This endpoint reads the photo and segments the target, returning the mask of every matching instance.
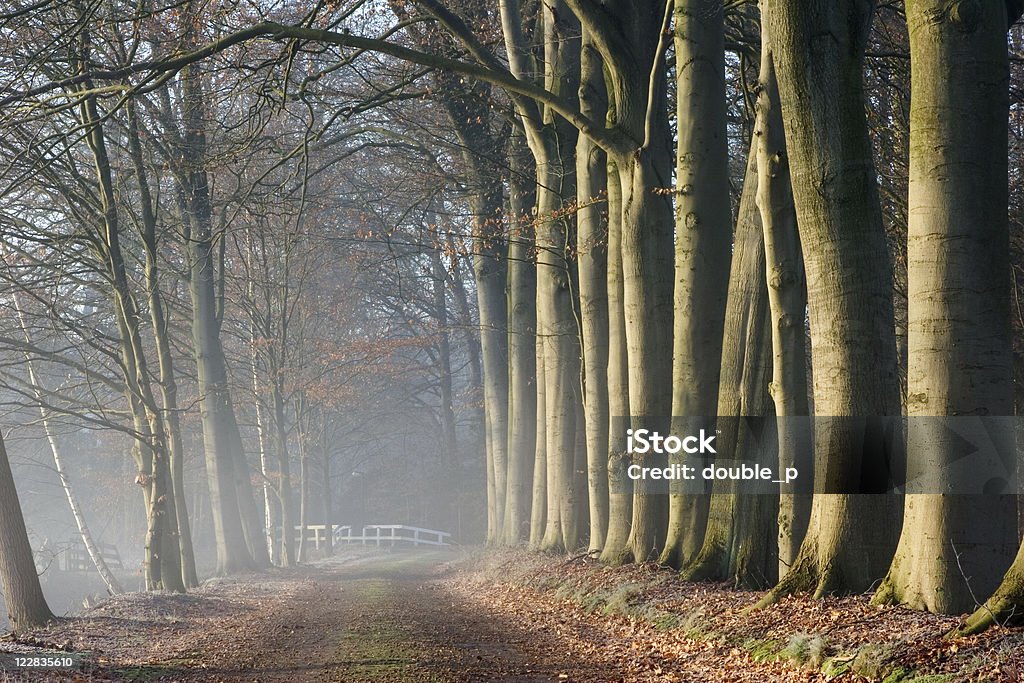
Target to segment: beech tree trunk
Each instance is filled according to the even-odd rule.
[[[599,553],[605,542],[608,520],[608,450],[609,428],[607,372],[608,358],[608,313],[606,219],[607,165],[605,153],[587,136],[579,135],[576,149],[577,197],[577,256],[578,260],[580,312],[584,366],[583,372],[586,443],[586,476],[589,505],[589,550]],[[588,34],[584,33],[581,58],[580,110],[593,118],[604,118],[608,106],[601,59]]]
[[[512,140],[509,154],[511,174],[509,186],[508,316],[509,386],[508,489],[506,500],[504,539],[509,545],[518,545],[530,537],[531,498],[538,430],[537,426],[536,315],[536,275],[530,214],[535,202],[535,172],[528,160],[529,153],[520,135]]]
[[[730,201],[726,125],[723,6],[719,0],[676,0],[674,38],[676,61],[678,144],[676,157],[675,282],[672,407],[673,433],[683,438],[695,428],[710,427],[718,403],[720,366],[723,346],[723,329],[730,272],[732,220]],[[668,535],[659,562],[679,568],[692,559],[703,538],[708,499],[703,493],[682,490],[684,482],[673,482],[669,505]],[[682,464],[682,455],[670,459]]]
[[[545,361],[543,346],[538,338],[536,345],[536,378],[536,431],[529,542],[530,549],[539,549],[542,540],[547,518],[547,453],[546,392],[544,366]]]
[[[2,438],[0,438],[0,584],[12,629],[16,633],[43,626],[54,617],[43,595],[37,573],[7,453]]]
[[[815,412],[824,417],[815,424],[816,488],[808,531],[791,571],[761,602],[767,603],[793,591],[810,590],[816,595],[863,590],[883,576],[895,547],[895,526],[900,520],[898,497],[887,494],[891,456],[868,434],[878,426],[871,416],[898,416],[900,409],[890,267],[865,116],[861,65],[875,3],[861,0],[765,0],[764,15],[772,39],[800,235],[808,283]]]
[[[808,411],[805,322],[807,297],[803,263],[791,186],[789,164],[777,87],[769,26],[763,21],[761,32],[762,45],[756,122],[757,140],[757,198],[764,238],[773,356],[770,390],[777,416],[778,472],[797,466],[813,448]],[[813,470],[799,467],[799,484],[780,485],[778,530],[779,577],[784,576],[795,560],[809,521]]]
[[[1014,437],[1007,169],[1008,66],[1005,6],[998,2],[945,3],[939,0],[909,0],[906,9],[911,51],[910,169],[908,211],[908,491],[899,546],[888,575],[875,596],[875,602],[889,602],[938,613],[957,614],[976,608],[976,596],[991,595],[1011,561],[1016,544],[1016,501],[1009,491],[963,491],[963,487],[1007,477],[1006,465],[1015,458]],[[1000,457],[977,462],[970,451],[990,444]],[[969,474],[960,468],[969,462]]]
[[[775,440],[764,428],[772,408],[767,391],[771,370],[771,352],[763,235],[755,199],[757,191],[757,136],[751,143],[741,197],[729,279],[724,334],[725,343],[721,355],[721,387],[718,393],[716,452],[713,462],[729,466],[745,463],[775,468]],[[683,579],[729,581],[746,588],[765,588],[776,579],[777,560],[774,523],[777,512],[775,496],[757,494],[741,481],[714,481],[702,547],[682,573]]]
[[[632,482],[627,475],[629,456],[626,451],[626,434],[629,412],[629,385],[625,319],[623,304],[622,238],[622,196],[618,168],[610,161],[608,167],[608,252],[607,275],[608,311],[608,347],[607,386],[609,405],[609,429],[607,463],[609,502],[607,536],[599,559],[605,563],[623,562],[631,526],[633,494]]]

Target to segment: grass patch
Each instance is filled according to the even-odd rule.
[[[827,642],[824,636],[799,632],[792,635],[785,648],[779,653],[782,658],[789,660],[799,665],[815,668],[821,668],[824,664]]]
[[[765,640],[754,638],[748,638],[740,644],[741,648],[746,651],[752,660],[756,662],[766,662],[775,661],[781,657],[782,643],[776,640],[770,639]]]
[[[159,680],[159,679],[179,676],[182,672],[181,667],[159,664],[152,665],[144,665],[112,669],[111,673],[121,680],[142,682]]]

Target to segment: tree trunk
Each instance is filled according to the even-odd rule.
[[[813,448],[808,416],[805,321],[807,296],[802,253],[799,242],[781,110],[779,105],[769,27],[763,22],[761,34],[762,47],[757,105],[757,200],[764,236],[773,350],[773,375],[769,390],[774,402],[777,419],[778,455],[778,472],[797,466]],[[810,468],[799,469],[800,484],[780,485],[778,524],[779,577],[784,576],[793,564],[807,528],[810,513],[813,472]]]
[[[235,476],[237,454],[231,433],[234,414],[228,387],[226,365],[220,339],[213,253],[212,210],[205,161],[206,152],[204,108],[205,101],[200,75],[194,66],[187,68],[183,77],[186,101],[183,121],[185,132],[182,166],[177,170],[185,205],[186,242],[189,267],[189,290],[192,306],[192,336],[203,429],[203,440],[217,555],[217,575],[226,575],[253,568],[254,560],[249,552],[243,527]]]
[[[577,249],[582,338],[587,480],[589,505],[589,548],[591,552],[600,552],[605,542],[608,519],[608,449],[609,427],[607,373],[608,357],[608,318],[606,208],[603,200],[607,192],[607,163],[605,153],[587,136],[579,135],[576,148],[577,197]],[[584,33],[581,54],[580,106],[582,112],[593,118],[604,118],[607,107],[607,99],[600,55],[591,43],[590,35]]]
[[[721,364],[715,463],[731,466],[742,463],[775,468],[775,439],[764,428],[772,409],[767,391],[771,370],[771,353],[763,234],[755,199],[757,191],[757,134],[751,143],[740,203],[729,282]],[[744,588],[766,588],[777,578],[777,559],[774,527],[777,510],[775,496],[754,492],[747,483],[725,480],[714,482],[702,546],[692,562],[685,566],[682,576],[688,580],[729,580]]]
[[[1007,171],[1008,63],[1006,37],[1007,15],[1003,3],[949,3],[936,0],[910,0],[906,8],[910,39],[912,75],[908,217],[908,486],[902,536],[890,571],[874,600],[945,614],[959,614],[976,607],[975,596],[991,595],[1011,561],[1017,543],[1015,500],[1006,489],[983,490],[981,485],[1007,478],[1006,466],[1015,459],[1014,438]],[[970,452],[994,446],[997,458],[977,459]]]
[[[536,151],[538,180],[537,273],[537,309],[539,345],[544,351],[546,425],[547,503],[546,526],[540,549],[547,551],[574,550],[579,523],[572,502],[575,497],[574,465],[576,432],[576,403],[580,401],[580,353],[577,323],[573,311],[570,265],[566,251],[570,234],[568,219],[562,215],[562,199],[571,189],[572,173],[556,161],[567,157],[567,145],[551,141],[552,148],[540,153]]]
[[[267,546],[272,564],[282,565],[282,558],[277,546],[275,530],[280,520],[280,513],[279,509],[280,495],[278,488],[272,485],[273,475],[270,465],[266,417],[259,379],[256,326],[255,321],[250,318],[250,363],[261,476],[264,480],[262,484],[264,520]],[[249,293],[252,296],[252,282],[250,278]]]
[[[150,322],[156,345],[162,405],[162,419],[166,436],[179,551],[183,585],[188,589],[199,585],[194,555],[184,482],[184,448],[182,439],[173,360],[163,298],[159,285],[157,258],[157,219],[145,166],[136,111],[133,102],[127,104],[129,149],[140,195],[141,220],[140,231],[145,252],[145,271],[147,299],[149,304]]]
[[[665,197],[653,194],[655,188],[670,186],[668,145],[642,148],[631,157],[615,160],[621,174],[623,201],[622,237],[623,299],[627,343],[629,402],[632,427],[666,433],[670,425],[667,415],[671,410],[672,327],[673,313],[672,299],[673,265],[672,242],[673,223],[671,202]],[[641,479],[634,482],[633,514],[626,558],[639,562],[655,559],[664,542],[667,522],[667,497],[649,481]],[[663,467],[666,463],[663,455],[634,455],[631,463],[644,467]],[[658,130],[664,131],[667,125],[662,114],[663,106],[657,106]],[[667,135],[655,135],[656,139],[663,140]]]
[[[695,427],[709,427],[718,402],[719,379],[731,253],[731,215],[726,124],[723,5],[719,0],[676,0],[674,38],[676,61],[678,144],[676,159],[675,281],[675,310],[672,401],[673,433],[681,437],[691,434]],[[692,559],[703,538],[708,499],[702,492],[684,490],[683,482],[673,482],[669,503],[668,535],[659,562],[679,568]],[[682,455],[670,458],[681,465]]]
[[[508,454],[508,492],[506,498],[504,540],[511,545],[517,545],[530,536],[531,488],[536,450],[537,426],[536,313],[536,276],[530,215],[534,201],[534,170],[527,160],[521,137],[517,136],[513,141],[509,155],[511,170],[508,222],[510,226],[508,264],[509,429]]]
[[[439,410],[445,463],[454,461],[457,451],[456,427],[452,378],[450,341],[449,334],[445,271],[440,252],[441,247],[439,242],[437,247],[431,251],[433,300],[433,312],[437,327],[438,366],[441,405]]]
[[[80,106],[80,121],[87,131],[86,140],[92,156],[101,210],[97,248],[111,285],[110,294],[119,335],[119,350],[126,395],[133,421],[138,482],[143,487],[147,518],[144,561],[147,589],[184,592],[176,524],[177,518],[170,475],[166,436],[152,390],[141,334],[141,317],[129,281],[121,245],[119,214],[116,204],[113,175],[98,107],[93,97],[85,97]]]
[[[516,110],[535,161],[536,183],[537,308],[538,388],[543,384],[545,417],[538,416],[538,455],[542,426],[545,440],[546,504],[541,512],[534,497],[534,517],[543,512],[545,525],[539,548],[554,552],[575,546],[578,539],[578,516],[575,509],[574,472],[577,403],[581,402],[579,326],[575,317],[572,264],[569,250],[572,233],[571,218],[563,213],[565,197],[575,197],[575,167],[569,164],[578,132],[553,112],[542,109],[532,102],[517,98]],[[543,46],[543,66],[529,64],[531,51],[520,25],[522,17],[516,0],[503,0],[500,4],[504,37],[512,71],[520,79],[535,79],[538,72],[543,73],[544,88],[574,102],[579,78],[579,26],[560,0],[542,6],[535,31],[537,42]],[[539,479],[535,469],[535,485]]]
[[[618,168],[610,161],[608,167],[608,235],[607,280],[608,308],[608,361],[606,374],[609,409],[608,461],[607,465],[609,500],[607,534],[600,558],[603,563],[622,562],[629,537],[632,515],[633,487],[626,470],[629,463],[629,456],[626,451],[626,433],[629,411],[629,389],[626,326],[623,303],[622,236],[622,194]]]
[[[536,342],[536,414],[536,431],[529,544],[531,549],[539,549],[546,525],[547,511],[547,448],[546,395],[544,364],[544,353],[542,340],[538,338]]]
[[[820,417],[815,425],[816,486],[808,532],[790,573],[762,600],[763,605],[793,591],[810,590],[816,595],[863,590],[884,575],[894,550],[899,498],[885,492],[890,486],[891,453],[877,443],[878,416],[899,415],[898,378],[889,261],[864,110],[861,63],[875,3],[858,0],[767,0],[764,14],[772,38],[801,241],[808,284],[815,410]]]
[[[42,593],[13,477],[4,443],[0,437],[0,584],[12,629],[16,633],[43,626],[54,617]]]
[[[284,388],[281,383],[283,378],[280,372],[276,372],[271,380],[271,396],[274,412],[274,441],[278,462],[279,481],[278,490],[281,506],[281,523],[282,533],[280,549],[282,566],[294,566],[296,558],[296,553],[293,530],[294,524],[294,500],[291,479],[291,465],[288,444]]]

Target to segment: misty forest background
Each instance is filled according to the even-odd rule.
[[[606,563],[660,561],[690,580],[723,580],[766,591],[763,605],[798,591],[820,595],[876,589],[875,601],[954,615],[986,602],[963,626],[968,632],[1018,616],[1024,606],[1024,568],[1016,494],[950,495],[958,442],[940,428],[910,428],[905,442],[908,466],[937,480],[935,491],[905,496],[847,491],[879,465],[857,419],[822,421],[814,434],[786,432],[795,416],[1014,416],[1023,397],[1024,316],[1020,303],[1024,38],[1014,24],[1024,7],[1018,0],[497,0],[220,1],[9,0],[0,4],[0,416],[7,456],[0,458],[0,575],[13,627],[28,627],[48,618],[35,573],[48,583],[68,542],[84,542],[107,589],[187,590],[204,577],[310,560],[312,548],[277,530],[316,524],[407,524],[450,531],[458,541],[597,555]],[[782,467],[813,451],[819,491],[746,496],[740,484],[717,484],[712,495],[674,488],[670,496],[629,484],[621,415],[641,426],[687,434],[693,417],[750,416],[779,420],[771,460]],[[754,458],[747,422],[719,421],[718,457]],[[99,543],[117,544],[129,577],[105,568]],[[984,424],[993,441],[1013,449],[1012,420]]]

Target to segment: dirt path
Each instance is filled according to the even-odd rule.
[[[650,565],[610,568],[578,557],[569,559],[511,550],[471,553],[374,553],[348,548],[334,562],[213,581],[186,595],[133,593],[116,596],[80,617],[61,621],[18,642],[0,639],[0,681],[153,681],[382,682],[551,681],[655,683],[822,683],[831,680],[931,683],[961,681],[1024,683],[1024,629],[1000,627],[980,635],[950,640],[946,636],[958,619],[871,605],[866,595],[818,600],[796,596],[764,610],[746,611],[759,595],[718,585],[682,583],[673,572]],[[76,672],[2,672],[5,650],[27,654],[83,653],[87,663]]]
[[[525,681],[621,681],[624,677],[610,665],[584,660],[558,634],[528,631],[487,613],[445,587],[443,579],[453,555],[406,552],[356,556],[330,563],[213,583],[185,597],[151,596],[119,597],[87,617],[67,624],[74,649],[92,650],[97,665],[84,680],[141,681],[319,681],[370,682]],[[59,643],[61,626],[48,635]],[[145,612],[147,619],[128,618]]]

